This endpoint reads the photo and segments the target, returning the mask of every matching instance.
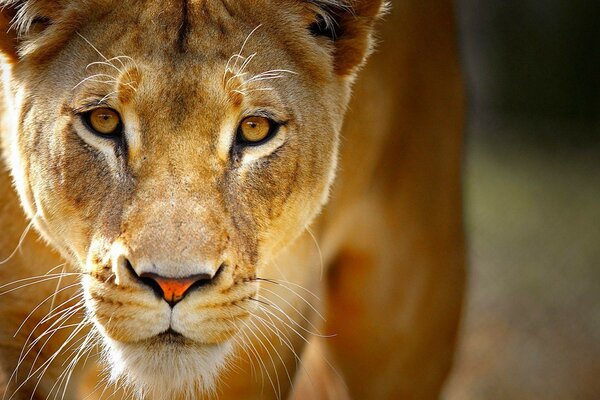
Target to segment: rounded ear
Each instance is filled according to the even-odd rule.
[[[33,35],[43,32],[61,13],[64,9],[64,0],[0,0],[0,51],[7,61],[12,62],[16,62],[27,51],[22,48],[23,42]]]
[[[375,22],[387,9],[387,3],[383,0],[305,0],[317,11],[313,22],[309,28],[313,35],[324,37],[333,42],[334,48],[334,67],[337,74],[342,75],[351,75],[361,66],[371,51],[373,46],[372,36]]]

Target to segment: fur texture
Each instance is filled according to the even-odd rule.
[[[0,283],[9,282],[0,302],[0,367],[9,378],[7,396],[83,398],[84,361],[93,350],[101,347],[109,385],[126,387],[124,396],[152,400],[205,398],[276,398],[311,393],[314,378],[297,365],[307,353],[306,371],[329,371],[334,379],[321,379],[312,399],[322,393],[346,393],[355,398],[427,398],[437,393],[449,368],[462,290],[462,253],[458,169],[460,111],[442,101],[401,108],[431,123],[431,128],[404,129],[404,137],[446,138],[438,153],[434,144],[414,151],[422,158],[411,160],[412,147],[392,140],[410,116],[395,112],[401,90],[409,86],[389,64],[379,62],[391,87],[387,88],[370,73],[343,134],[355,143],[342,152],[339,185],[334,186],[340,151],[342,127],[354,80],[372,49],[374,24],[386,7],[382,0],[134,1],[96,0],[11,0],[2,2],[0,49],[5,58],[1,146],[17,195],[7,189],[2,216],[8,232],[0,250],[21,248],[0,265]],[[215,277],[171,307],[142,276],[150,273],[175,279],[202,274]],[[429,91],[460,105],[461,93],[452,44],[441,41],[448,57],[435,53],[447,70]],[[254,147],[238,141],[238,126],[246,116],[268,117],[279,127],[272,139]],[[107,138],[92,132],[84,114],[98,106],[117,110],[124,126],[121,136]],[[394,356],[380,372],[387,380],[371,375],[383,361],[367,359],[369,354],[380,357],[394,346]],[[27,281],[39,285],[17,291],[20,277],[39,276],[60,263],[60,272]],[[439,260],[426,249],[412,250],[412,244],[430,242],[442,249]],[[28,222],[60,257],[26,234]],[[386,51],[408,70],[399,54],[419,54],[415,49],[391,49]],[[429,350],[440,355],[430,367],[421,367],[420,360]],[[409,384],[388,377],[422,370]],[[409,11],[418,28],[424,8]],[[409,269],[406,254],[416,254],[418,268]],[[446,119],[423,110],[451,110]],[[438,120],[453,123],[451,136]],[[413,171],[400,181],[395,170]],[[410,197],[415,187],[427,200]],[[404,165],[396,165],[397,152],[403,153]],[[2,175],[2,188],[10,187],[8,176]],[[430,182],[449,186],[440,192]],[[440,16],[431,26],[449,22]],[[102,397],[101,389],[84,393]],[[406,120],[391,122],[395,115],[403,115]],[[397,251],[398,243],[404,243],[408,251]],[[431,220],[404,220],[435,215]],[[339,386],[331,390],[320,390],[328,384]],[[424,231],[426,238],[409,236]]]

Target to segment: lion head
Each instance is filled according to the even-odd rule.
[[[168,398],[179,391],[208,390],[231,350],[232,342],[255,307],[255,295],[261,290],[258,279],[269,260],[297,237],[321,210],[334,177],[340,131],[354,76],[371,48],[371,28],[381,6],[381,1],[301,0],[217,0],[123,1],[99,0],[5,0],[1,26],[9,33],[2,38],[7,115],[3,135],[4,152],[25,210],[45,239],[85,275],[83,284],[88,312],[106,345],[111,370],[144,393],[162,392]]]

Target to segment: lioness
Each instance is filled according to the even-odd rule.
[[[397,0],[389,13],[382,0],[4,0],[2,4],[0,49],[5,59],[1,145],[8,172],[1,171],[0,246],[0,390],[5,399],[90,398],[198,399],[213,396],[223,399],[293,398],[298,399],[436,399],[451,365],[463,290],[464,270],[460,191],[461,140],[463,101],[450,1]],[[354,87],[354,100],[350,103],[352,84],[376,41],[378,50]],[[108,373],[97,375],[96,363]]]

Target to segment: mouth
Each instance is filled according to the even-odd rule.
[[[108,360],[112,380],[122,383],[133,390],[145,392],[149,396],[143,398],[168,399],[190,398],[181,394],[189,389],[200,389],[209,391],[214,387],[221,371],[225,368],[227,359],[234,349],[231,343],[227,342],[219,344],[205,344],[189,338],[169,327],[168,329],[148,339],[133,343],[125,343],[112,340],[108,342]]]
[[[183,345],[192,342],[182,334],[174,330],[173,328],[169,327],[167,330],[155,336],[154,340],[162,344],[170,344]]]

